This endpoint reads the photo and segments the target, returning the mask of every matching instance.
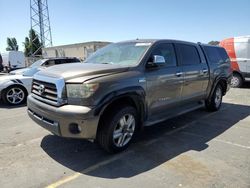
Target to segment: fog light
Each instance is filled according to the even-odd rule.
[[[69,124],[69,131],[73,134],[79,134],[81,131],[81,127],[76,123],[73,123]]]

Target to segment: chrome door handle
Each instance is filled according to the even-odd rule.
[[[184,73],[182,72],[177,72],[176,75],[178,77],[182,75]]]
[[[202,71],[204,74],[208,72],[208,69],[203,69]]]

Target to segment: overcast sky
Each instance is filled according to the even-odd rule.
[[[59,45],[84,42],[97,40],[114,42],[123,40],[139,38],[167,38],[184,40],[196,42],[208,42],[212,40],[220,40],[233,36],[250,35],[250,0],[59,0],[48,0],[50,15],[53,43],[55,45]],[[6,51],[6,37],[16,37],[19,45],[19,49],[23,51],[23,44],[25,36],[27,36],[30,28],[30,11],[29,6],[30,0],[0,0],[0,52]]]

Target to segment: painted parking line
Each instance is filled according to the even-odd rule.
[[[117,160],[129,154],[134,153],[134,151],[133,150],[129,150],[122,153],[118,154],[117,154],[109,159],[105,160],[87,168],[79,172],[77,172],[71,175],[61,179],[47,186],[46,188],[56,188],[60,186],[76,179],[82,175],[88,173],[97,169],[100,167],[101,167]],[[168,132],[164,135],[169,135],[173,134],[190,126],[205,118],[209,117],[217,113],[218,112],[213,112],[204,116],[197,120],[195,120],[186,124],[183,126]],[[141,145],[145,146],[148,146],[158,141],[161,137],[154,139],[143,144]],[[221,111],[222,111],[230,107],[225,107],[220,110]]]
[[[46,188],[55,188],[60,186],[73,180],[78,178],[80,176],[84,174],[88,173],[97,169],[112,162],[117,160],[124,156],[135,152],[131,150],[130,151],[126,151],[120,154],[118,154],[112,157],[111,158],[98,163],[85,169],[82,171],[76,173],[70,176],[64,178],[58,181],[47,186]]]
[[[239,147],[246,149],[250,149],[250,146],[247,146],[243,145],[228,141],[220,139],[215,138],[211,140],[215,141],[231,145]],[[182,131],[182,134],[184,134],[196,137],[203,138],[207,138],[207,137],[193,133],[188,132],[184,131]]]

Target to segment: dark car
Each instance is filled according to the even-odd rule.
[[[0,72],[4,70],[2,69],[4,69],[3,62],[1,54],[0,55]]]
[[[210,111],[215,111],[220,109],[223,97],[228,90],[232,74],[230,67],[230,61],[225,50],[220,47],[173,40],[133,40],[112,44],[99,50],[86,60],[84,64],[65,65],[49,68],[36,74],[33,79],[32,92],[28,98],[28,115],[41,126],[55,134],[63,137],[80,138],[95,140],[108,152],[118,152],[127,148],[138,132],[143,126],[149,126],[189,111],[205,106]]]

